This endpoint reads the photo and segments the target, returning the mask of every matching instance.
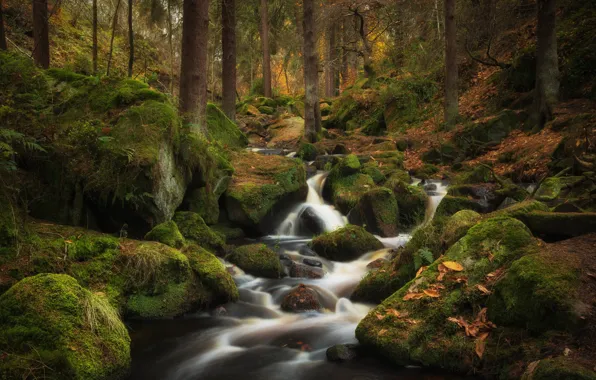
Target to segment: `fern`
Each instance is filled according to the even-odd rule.
[[[417,270],[422,266],[431,264],[434,260],[434,258],[432,252],[425,247],[424,247],[420,249],[414,254],[413,260],[414,259],[415,270]]]

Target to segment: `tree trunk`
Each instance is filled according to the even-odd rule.
[[[33,56],[36,64],[45,69],[49,68],[50,62],[49,30],[48,9],[47,0],[33,0],[33,24],[34,46]]]
[[[191,124],[191,130],[195,133],[208,136],[206,120],[207,96],[207,56],[208,52],[209,0],[184,0],[183,9],[182,54],[180,81],[180,110],[187,122]]]
[[[303,0],[303,18],[304,44],[303,48],[304,62],[305,98],[305,138],[310,142],[315,142],[321,129],[321,122],[318,92],[318,67],[315,34],[314,27],[315,20],[314,15],[314,0]]]
[[[538,0],[537,53],[536,83],[533,118],[538,128],[542,129],[546,123],[553,119],[553,109],[558,100],[560,83],[558,61],[556,29],[556,0]]]
[[[222,51],[223,55],[222,60],[222,104],[224,113],[232,120],[235,120],[236,112],[236,31],[235,0],[222,0]]]
[[[128,28],[129,50],[128,75],[129,78],[133,76],[134,52],[134,42],[133,19],[133,0],[128,0]]]
[[[363,47],[362,55],[364,63],[364,72],[366,78],[374,78],[375,74],[372,64],[372,46],[368,40],[366,30],[366,26],[364,16],[356,10],[354,13],[357,18],[359,22],[358,29],[359,34],[362,41]]]
[[[325,72],[325,97],[332,97],[336,96],[336,76],[337,72],[336,68],[337,62],[336,31],[335,24],[331,24],[328,28],[327,33],[326,59]]]
[[[266,97],[272,97],[271,82],[271,68],[270,57],[269,34],[269,26],[268,17],[267,0],[261,0],[260,3],[261,29],[260,27],[261,35],[261,39],[263,58],[263,95]]]
[[[93,64],[93,74],[97,76],[98,68],[98,39],[97,35],[98,31],[97,29],[98,27],[97,4],[97,0],[93,0],[92,6],[93,20],[93,32],[92,30],[93,36],[92,35],[93,43],[93,50],[92,54]]]
[[[341,68],[340,72],[341,82],[341,89],[343,89],[347,86],[349,75],[349,52],[348,48],[349,40],[348,30],[349,24],[349,19],[345,16],[342,21],[341,30]]]
[[[0,50],[7,50],[7,46],[5,33],[3,17],[3,2],[4,1],[0,0]]]
[[[456,124],[459,112],[458,101],[458,78],[457,55],[457,42],[455,12],[455,0],[445,0],[445,62],[446,67],[445,90],[445,96],[444,115],[445,121],[448,126],[452,126]]]
[[[109,76],[110,74],[111,64],[113,51],[113,47],[115,35],[115,33],[117,25],[118,11],[120,6],[121,0],[118,0],[114,14],[112,25],[110,44],[109,51],[107,67],[106,75]]]
[[[174,61],[175,59],[173,43],[173,24],[171,10],[171,0],[167,0],[168,24],[168,37],[170,60],[170,81],[169,90],[171,95],[174,96],[175,69],[175,65]]]

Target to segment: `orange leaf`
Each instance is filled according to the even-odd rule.
[[[485,341],[482,339],[478,339],[476,340],[475,351],[479,358],[482,358],[483,355],[485,350]]]
[[[492,292],[486,288],[486,287],[480,284],[477,284],[476,286],[483,294],[488,295],[492,294]]]
[[[376,316],[378,320],[380,320],[384,319],[384,316],[378,313],[376,313]]]
[[[452,261],[446,261],[442,263],[444,266],[453,271],[463,271],[464,269],[462,265],[456,262]]]
[[[441,297],[440,296],[440,295],[436,290],[432,289],[426,289],[422,291],[425,292],[423,293],[430,297],[435,298]]]
[[[420,276],[420,274],[421,274],[429,267],[427,266],[423,266],[421,267],[420,267],[416,274],[416,278]]]
[[[388,312],[387,313],[391,315],[393,315],[399,318],[400,316],[401,318],[401,313],[398,311],[394,309],[390,309],[386,311]]]
[[[65,243],[72,244],[74,243],[70,240],[65,240]]]
[[[403,298],[404,302],[405,301],[413,299],[420,299],[424,297],[424,293],[407,293]]]
[[[456,283],[463,283],[467,285],[468,279],[467,281],[467,277],[456,277],[455,279]]]
[[[381,329],[378,333],[379,336],[381,336],[385,335],[388,331],[387,329]]]

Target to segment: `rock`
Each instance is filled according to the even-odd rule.
[[[505,209],[516,204],[516,203],[520,203],[518,201],[512,198],[508,197],[504,199],[498,207],[497,210],[500,210]]]
[[[156,241],[167,245],[173,248],[182,248],[185,244],[185,240],[178,228],[175,222],[171,221],[157,225],[145,236],[145,240]]]
[[[303,263],[309,266],[321,268],[323,267],[323,265],[320,261],[311,259],[309,259],[306,258],[302,260]]]
[[[570,189],[583,181],[585,177],[575,177],[550,177],[545,179],[537,190],[535,194],[536,199],[540,201],[547,202],[557,200],[555,199],[566,197],[571,192]]]
[[[379,269],[390,262],[388,260],[383,258],[379,258],[371,262],[367,265],[367,269],[372,269],[370,270]]]
[[[227,260],[236,265],[246,272],[257,277],[274,278],[279,278],[281,275],[283,270],[278,255],[264,244],[254,244],[250,245],[247,245],[236,248],[226,258]]]
[[[486,209],[482,205],[475,200],[470,199],[466,197],[457,197],[446,195],[441,201],[438,207],[435,216],[450,216],[462,210],[472,210],[478,212],[482,212]]]
[[[245,233],[241,228],[230,225],[225,223],[220,223],[222,224],[217,224],[210,227],[212,231],[213,231],[221,236],[225,237],[226,241],[237,239],[241,239],[241,238],[245,237]]]
[[[552,211],[554,212],[561,213],[580,213],[584,211],[581,208],[576,205],[572,203],[563,203],[554,207]]]
[[[476,210],[482,213],[487,213],[496,210],[505,198],[505,196],[500,194],[497,189],[497,185],[491,184],[472,184],[470,185],[459,185],[451,186],[448,190],[447,195],[457,197],[464,197],[477,203],[478,205]]]
[[[314,161],[316,158],[318,154],[316,147],[312,144],[308,143],[302,143],[299,148],[298,152],[297,153],[297,157],[298,157],[306,161]]]
[[[423,188],[424,188],[424,191],[429,192],[435,192],[437,189],[437,185],[433,183],[428,183],[430,184],[425,184]]]
[[[355,225],[365,226],[366,230],[370,232],[384,237],[397,236],[398,232],[398,222],[399,212],[397,202],[392,191],[386,188],[376,188],[365,193],[348,215],[349,222]]]
[[[101,295],[96,295],[81,287],[74,278],[61,274],[41,274],[21,280],[5,293],[0,296],[0,350],[5,353],[0,361],[0,371],[5,378],[21,379],[47,375],[53,379],[110,379],[119,378],[126,375],[130,362],[130,340],[127,329],[119,318],[118,311]]]
[[[466,235],[467,231],[481,219],[481,215],[475,211],[469,210],[463,210],[456,213],[449,218],[442,232],[441,239],[446,247],[450,247],[462,237]]]
[[[340,161],[338,165],[338,169],[339,173],[343,176],[348,176],[352,174],[358,173],[360,171],[361,165],[359,160],[357,156],[352,154],[347,156]]]
[[[233,148],[242,148],[246,147],[248,143],[248,139],[240,130],[236,124],[226,116],[224,112],[214,104],[210,103],[207,106],[207,128],[209,133],[209,137],[214,140],[225,146]]]
[[[352,361],[359,355],[358,348],[360,346],[353,344],[339,344],[328,348],[326,351],[326,356],[328,361],[335,362],[341,362]]]
[[[314,290],[302,284],[301,284],[290,291],[283,299],[281,305],[281,309],[285,311],[297,313],[313,311],[320,311],[322,308],[319,298],[318,293]]]
[[[317,255],[315,252],[306,245],[305,245],[300,248],[299,253],[303,256],[312,257],[316,257]]]
[[[362,173],[370,176],[373,180],[375,184],[380,184],[386,181],[386,176],[381,172],[376,164],[371,165],[367,164],[361,169]]]
[[[319,279],[324,277],[325,273],[323,269],[302,264],[294,262],[292,262],[290,266],[289,275],[294,278],[304,278]]]
[[[340,155],[344,155],[349,154],[349,150],[342,144],[336,144],[332,151],[332,154]]]
[[[222,237],[209,228],[199,214],[191,212],[177,212],[174,216],[173,220],[176,224],[181,233],[186,239],[206,248],[211,249],[217,252],[223,252],[223,249],[225,242]]]
[[[334,168],[325,182],[323,193],[326,199],[330,199],[334,206],[343,214],[348,214],[351,209],[355,207],[361,197],[367,192],[375,187],[375,184],[373,180],[369,175],[357,173],[344,177],[338,176]]]
[[[265,157],[254,153],[239,152],[232,154],[235,170],[231,184],[225,194],[225,203],[228,216],[231,221],[259,234],[268,233],[274,226],[268,225],[283,208],[282,206],[295,199],[304,199],[308,190],[304,166],[297,160],[279,156],[271,156]]]
[[[299,219],[301,224],[309,231],[313,234],[317,235],[325,232],[325,223],[312,207],[306,207],[300,215]]]
[[[277,121],[268,127],[268,131],[271,135],[271,138],[267,145],[269,147],[275,147],[286,148],[298,146],[304,135],[304,119],[301,117],[291,117],[289,118],[285,118]]]
[[[418,225],[424,221],[429,197],[419,186],[412,186],[401,180],[396,177],[391,177],[385,184],[385,186],[391,189],[395,196],[399,210],[399,222],[401,227],[408,228]]]
[[[289,255],[282,253],[278,254],[280,261],[285,261],[283,262],[289,263],[293,262],[293,260]]]
[[[527,214],[536,211],[549,211],[548,206],[541,202],[536,200],[529,200],[527,201],[519,202],[513,205],[503,209],[493,212],[489,215],[490,217],[503,216],[514,217],[512,218],[520,219]]]
[[[596,374],[593,369],[587,368],[574,361],[573,359],[562,356],[562,357],[543,359],[529,364],[528,368],[520,380],[561,380],[565,379],[572,380],[596,380]]]
[[[501,143],[509,134],[512,130],[516,129],[520,126],[520,122],[515,112],[510,110],[505,110],[493,117],[483,119],[474,123],[468,125],[460,134],[457,140],[457,144],[459,148],[471,154],[476,154],[484,152],[490,146]]]
[[[326,167],[330,167],[338,163],[341,159],[341,157],[334,155],[320,155],[316,157],[314,165],[319,170],[330,170]]]
[[[563,213],[539,211],[533,211],[518,218],[523,221],[533,233],[539,236],[545,236],[551,240],[554,238],[565,238],[578,236],[589,233],[596,232],[596,213],[587,212],[581,213]]]
[[[365,253],[377,250],[383,248],[383,244],[371,234],[367,232],[363,227],[349,225],[335,231],[316,237],[311,241],[310,246],[318,255],[336,261],[350,261],[359,257]]]
[[[275,109],[273,107],[265,106],[262,106],[258,107],[259,112],[263,114],[269,115],[273,115],[275,113]]]

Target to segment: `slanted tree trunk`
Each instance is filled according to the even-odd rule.
[[[533,119],[534,119],[538,128],[542,129],[546,123],[553,119],[553,109],[558,101],[560,84],[558,61],[556,29],[556,0],[538,0],[537,55],[536,82]]]
[[[208,136],[206,120],[207,96],[207,64],[209,17],[209,0],[184,0],[183,9],[182,51],[180,81],[180,110],[186,121],[190,123],[192,132]]]
[[[4,1],[0,0],[0,50],[7,50],[7,46],[5,33],[3,17],[3,2]]]
[[[93,32],[92,30],[93,48],[92,56],[93,62],[93,74],[97,76],[98,64],[98,39],[97,35],[98,31],[97,29],[98,27],[97,4],[97,0],[93,0],[92,6],[93,20]]]
[[[305,100],[305,138],[310,142],[315,142],[321,129],[321,121],[318,91],[318,67],[316,45],[315,35],[314,0],[303,0],[303,20],[304,44],[303,48],[304,62]]]
[[[171,0],[167,0],[168,26],[168,38],[170,61],[170,81],[169,90],[171,95],[174,96],[174,89],[175,65],[174,61],[175,59],[173,41],[173,23],[171,11]]]
[[[269,26],[268,15],[267,0],[260,0],[260,9],[261,25],[260,29],[261,35],[261,39],[263,58],[263,95],[267,97],[272,97],[271,82],[271,69],[270,56],[269,33]]]
[[[118,13],[121,1],[122,0],[118,0],[116,6],[116,10],[115,8],[112,24],[112,26],[110,44],[108,58],[106,75],[110,76],[110,72],[113,52],[113,47],[115,35],[115,33],[117,25]]]
[[[337,80],[337,72],[336,68],[337,62],[336,32],[336,28],[334,22],[327,28],[326,51],[325,80],[325,97],[332,97],[336,96]]]
[[[48,9],[47,0],[33,0],[33,24],[34,46],[33,56],[36,64],[45,69],[49,68],[50,62],[49,30]]]
[[[447,125],[452,126],[456,124],[459,112],[458,101],[458,78],[457,55],[457,42],[455,12],[455,0],[445,0],[445,59],[446,63],[445,94],[444,117]]]
[[[363,58],[364,64],[364,73],[366,78],[373,78],[375,75],[374,69],[372,63],[372,46],[367,36],[365,19],[363,15],[356,9],[354,13],[358,20],[358,31],[363,47],[361,54]]]
[[[133,0],[128,0],[128,28],[129,50],[128,75],[128,77],[132,77],[133,73],[134,57],[134,42],[133,19]]]
[[[235,0],[222,0],[222,50],[223,54],[222,61],[222,94],[223,98],[222,103],[224,113],[232,120],[235,120],[236,112],[236,19]]]

